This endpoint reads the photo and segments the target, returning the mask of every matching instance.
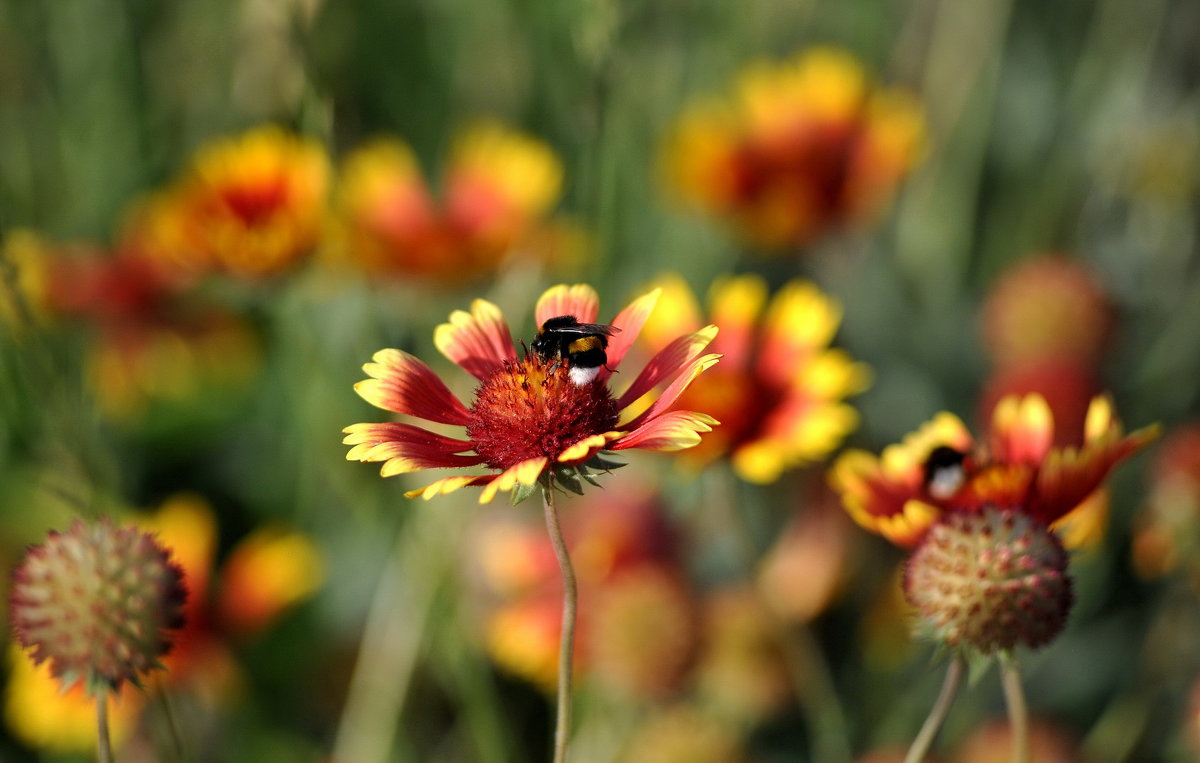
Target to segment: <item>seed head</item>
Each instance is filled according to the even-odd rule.
[[[45,543],[30,548],[14,573],[10,605],[13,626],[18,642],[30,652],[35,665],[50,659],[52,674],[69,686],[82,679],[92,693],[118,689],[125,680],[137,683],[141,675],[161,665],[157,661],[171,646],[166,631],[183,625],[183,606],[186,596],[182,568],[171,561],[169,553],[150,535],[131,527],[115,528],[106,517],[92,524],[77,519],[66,532],[51,531]]]
[[[1059,539],[1042,524],[1020,512],[990,508],[977,512],[950,512],[928,531],[906,565],[904,588],[909,602],[918,610],[922,625],[931,630],[935,638],[950,645],[970,644],[985,655],[1020,645],[1036,649],[1055,638],[1065,625],[1073,599],[1071,581],[1066,571],[1068,558]]]

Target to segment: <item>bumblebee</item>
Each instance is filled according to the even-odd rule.
[[[548,319],[540,327],[530,347],[537,356],[546,361],[553,360],[567,365],[570,380],[577,386],[585,386],[596,378],[601,368],[606,368],[608,338],[621,330],[617,327],[603,324],[580,323],[574,315],[564,315]]]
[[[968,466],[967,454],[945,445],[940,445],[931,452],[924,464],[924,486],[932,497],[940,500],[950,498],[966,483]]]

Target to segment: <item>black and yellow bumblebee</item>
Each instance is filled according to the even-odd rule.
[[[620,331],[618,327],[602,324],[580,323],[574,315],[564,315],[551,318],[543,322],[529,348],[544,361],[556,360],[567,367],[570,380],[577,386],[585,386],[596,378],[601,368],[606,368],[607,358],[606,351],[609,337]]]

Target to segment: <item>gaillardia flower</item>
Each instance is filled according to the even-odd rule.
[[[720,357],[702,353],[718,332],[713,325],[678,338],[656,355],[618,397],[609,388],[608,379],[623,359],[657,301],[658,290],[636,299],[613,319],[616,331],[607,342],[607,359],[594,379],[579,385],[570,378],[570,359],[546,359],[531,351],[519,358],[500,309],[485,300],[475,300],[470,312],[456,311],[434,332],[437,349],[479,381],[472,404],[465,407],[425,363],[397,349],[380,350],[364,369],[371,378],[358,383],[355,391],[375,406],[435,423],[465,427],[465,439],[447,436],[415,425],[397,422],[356,424],[346,428],[347,460],[384,462],[380,474],[387,476],[434,468],[487,468],[491,473],[449,476],[408,494],[430,498],[469,486],[483,486],[480,503],[489,502],[497,493],[520,486],[530,490],[545,474],[570,487],[589,475],[587,462],[604,450],[644,449],[670,452],[695,446],[717,421],[705,413],[671,409],[685,388]],[[597,321],[599,298],[590,285],[556,286],[544,293],[534,309],[538,327],[554,317],[572,316],[583,324]],[[633,406],[662,384],[662,392],[647,406]]]
[[[851,516],[860,524],[902,546],[916,547],[905,568],[904,589],[907,600],[918,610],[918,625],[938,641],[952,646],[969,645],[985,656],[1019,647],[1038,648],[1055,638],[1065,625],[1074,598],[1067,571],[1068,556],[1054,527],[1095,509],[1094,497],[1111,467],[1156,437],[1155,426],[1125,436],[1106,397],[1095,398],[1089,409],[1081,446],[1054,446],[1054,420],[1049,405],[1040,395],[1006,397],[997,404],[987,442],[977,445],[959,419],[945,411],[901,443],[885,449],[880,459],[859,450],[846,453],[835,463],[830,477]]]
[[[885,202],[916,159],[923,132],[923,118],[910,96],[897,91],[875,89],[869,82],[860,64],[849,54],[829,48],[816,48],[779,63],[759,62],[743,70],[731,99],[710,99],[690,109],[681,119],[666,150],[667,178],[684,199],[709,213],[728,219],[743,236],[756,245],[774,249],[804,245],[832,229],[868,218]]]
[[[435,199],[413,151],[400,139],[378,139],[353,152],[343,164],[338,201],[338,232],[347,255],[374,273],[428,277],[446,282],[491,274],[505,257],[528,244],[559,197],[562,180],[562,164],[547,144],[494,122],[484,122],[462,131],[454,142],[440,183],[441,199]]]
[[[859,524],[901,546],[912,547],[944,512],[975,512],[987,506],[1014,508],[1048,526],[1065,519],[1100,487],[1110,468],[1157,437],[1157,427],[1147,427],[1125,436],[1108,397],[1096,397],[1089,408],[1081,446],[1054,447],[1054,420],[1049,406],[1040,395],[1004,398],[995,407],[987,440],[977,444],[959,418],[944,411],[899,443],[885,448],[880,458],[859,450],[846,451],[835,463],[830,475],[833,486],[841,493],[846,509]]]
[[[264,277],[280,273],[313,250],[318,243],[325,221],[330,168],[324,148],[317,141],[288,133],[279,127],[266,126],[214,142],[198,151],[189,169],[175,184],[144,201],[131,216],[131,235],[147,252],[186,271],[204,273],[215,269],[243,277]]]
[[[716,280],[711,290],[709,318],[721,330],[711,349],[722,354],[722,364],[690,385],[681,398],[681,406],[711,412],[723,425],[686,456],[694,466],[727,456],[742,479],[758,483],[774,482],[785,469],[814,463],[830,453],[858,423],[857,413],[843,398],[862,391],[869,382],[869,370],[841,350],[829,347],[841,319],[841,307],[811,283],[795,280],[785,285],[768,303],[768,285],[757,275],[743,275]],[[642,335],[654,350],[666,346],[670,338],[701,326],[700,310],[689,288],[678,275],[662,278],[663,300]]]

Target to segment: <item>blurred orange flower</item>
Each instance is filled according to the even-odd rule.
[[[681,454],[683,461],[698,467],[727,456],[741,478],[764,484],[776,480],[784,470],[817,462],[835,449],[858,424],[858,414],[843,398],[864,390],[870,381],[869,369],[843,351],[829,346],[841,320],[841,307],[811,283],[795,280],[785,285],[768,303],[767,284],[755,274],[718,279],[710,290],[708,319],[721,330],[712,345],[723,357],[721,364],[693,382],[683,395],[683,406],[709,412],[722,424],[693,449]],[[642,333],[647,344],[656,351],[677,333],[697,330],[702,325],[699,306],[685,282],[675,274],[659,279],[663,291],[659,306]]]
[[[1074,510],[1095,507],[1087,502],[1114,465],[1157,437],[1158,428],[1153,426],[1125,435],[1106,397],[1095,398],[1088,411],[1081,447],[1054,447],[1054,417],[1045,399],[1038,395],[1004,398],[996,406],[987,440],[978,446],[959,418],[944,411],[899,444],[886,447],[879,457],[854,449],[841,455],[829,475],[847,510],[860,525],[902,546],[913,547],[944,511],[975,512],[987,506],[1015,509],[1045,524],[1070,521]]]
[[[243,277],[263,277],[281,273],[317,247],[325,221],[330,165],[324,148],[315,140],[296,136],[276,126],[263,126],[237,136],[219,139],[198,150],[188,170],[173,185],[144,201],[131,212],[127,239],[151,256],[192,273],[220,271]]]
[[[860,63],[846,52],[819,46],[781,62],[758,61],[743,69],[730,98],[702,100],[684,113],[664,152],[668,181],[683,198],[709,213],[729,220],[742,236],[754,244],[771,249],[802,246],[834,228],[868,220],[887,202],[894,189],[916,160],[924,134],[923,116],[911,96],[896,90],[879,89],[870,83]]]
[[[399,275],[426,276],[445,281],[456,281],[488,275],[509,255],[538,236],[543,229],[544,218],[561,194],[562,164],[546,144],[494,122],[484,122],[462,131],[454,142],[442,177],[440,202],[435,200],[413,151],[399,139],[381,139],[360,148],[347,157],[342,169],[338,199],[339,231],[346,254],[371,272]]]
[[[680,569],[675,537],[654,494],[628,484],[621,488],[585,496],[577,509],[567,516],[564,530],[575,558],[581,605],[574,663],[577,671],[622,696],[657,698],[677,687],[691,663],[697,635],[695,606]],[[483,628],[488,651],[503,668],[551,691],[555,684],[561,617],[561,582],[550,543],[541,527],[523,524],[511,516],[484,524],[477,540],[484,587],[493,599]]]

